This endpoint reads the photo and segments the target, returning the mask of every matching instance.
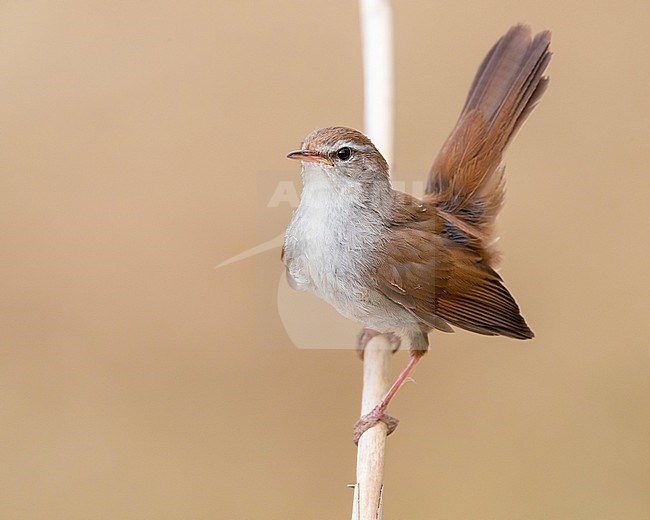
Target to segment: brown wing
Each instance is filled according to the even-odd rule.
[[[551,56],[549,52],[550,32],[542,32],[532,37],[530,27],[519,25],[510,29],[492,48],[479,68],[458,121],[435,161],[428,179],[425,198],[422,202],[399,194],[388,242],[377,276],[378,289],[387,297],[407,309],[428,326],[448,330],[448,323],[481,334],[507,336],[520,339],[532,338],[533,334],[521,315],[518,306],[493,268],[496,258],[493,242],[493,223],[503,201],[503,178],[502,155],[512,138],[544,93],[548,80],[543,75]]]
[[[400,211],[389,231],[389,238],[377,275],[378,288],[388,298],[407,309],[424,323],[433,328],[450,331],[448,323],[476,333],[491,335],[502,335],[520,339],[530,339],[534,335],[525,322],[513,298],[505,287],[499,275],[484,262],[476,239],[451,222],[431,204],[401,195]]]

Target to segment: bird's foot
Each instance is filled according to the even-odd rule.
[[[362,361],[364,357],[364,352],[367,344],[373,337],[383,334],[373,329],[368,328],[364,328],[359,332],[356,351]],[[383,333],[388,339],[393,348],[392,352],[395,353],[399,349],[401,342],[400,337],[391,332],[392,333]]]
[[[399,420],[386,414],[381,406],[377,405],[373,410],[359,419],[355,425],[353,431],[353,437],[355,445],[358,445],[359,440],[365,431],[373,427],[380,422],[384,422],[387,427],[387,435],[389,435],[398,427]]]

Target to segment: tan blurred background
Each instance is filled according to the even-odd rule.
[[[279,180],[298,180],[297,166],[283,158],[312,128],[334,124],[362,127],[361,67],[356,1],[262,1],[114,2],[68,1],[0,2],[0,214],[0,519],[349,519],[355,454],[350,428],[358,416],[361,364],[349,350],[304,350],[291,345],[275,304],[282,269],[278,249],[216,270],[214,265],[280,233],[291,215],[289,206],[265,207],[270,191]],[[648,263],[649,9],[648,2],[517,1],[435,2],[395,0],[397,99],[396,180],[420,181],[454,122],[476,67],[495,39],[519,20],[554,30],[550,90],[508,153],[508,200],[500,220],[505,278],[538,337],[531,343],[468,334],[433,335],[433,349],[390,409],[403,422],[387,447],[385,519],[642,519],[649,511]],[[308,322],[316,338],[325,332],[318,315],[304,309],[295,319]],[[343,324],[351,345],[356,325]],[[395,371],[407,358],[403,352],[395,356]]]

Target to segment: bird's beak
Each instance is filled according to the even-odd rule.
[[[304,162],[320,162],[330,166],[334,165],[328,158],[321,155],[316,152],[306,149],[299,150],[293,151],[287,154],[287,158],[296,160],[300,160]]]

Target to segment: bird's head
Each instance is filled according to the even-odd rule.
[[[302,161],[303,173],[307,170],[332,177],[333,182],[342,181],[364,184],[379,182],[387,183],[389,175],[389,168],[387,162],[374,146],[370,139],[360,132],[346,127],[328,127],[313,131],[304,140],[300,149],[289,153],[288,158]]]

